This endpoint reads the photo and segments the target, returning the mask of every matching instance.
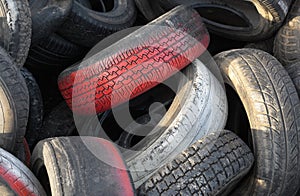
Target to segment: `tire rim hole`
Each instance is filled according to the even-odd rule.
[[[195,8],[201,15],[204,19],[205,18],[207,23],[216,23],[221,24],[227,26],[237,27],[248,28],[250,27],[249,24],[248,20],[240,13],[239,13],[232,9],[226,7],[215,5],[206,5],[199,7]]]
[[[89,0],[90,6],[91,9],[98,12],[108,12],[112,10],[113,10],[114,6],[114,1],[112,0]]]
[[[165,107],[166,111],[168,110],[172,103],[175,96],[175,93],[165,85],[161,84],[156,87],[141,95],[131,100],[129,104],[130,113],[133,119],[133,120],[137,121],[140,117],[148,115],[151,104],[155,102],[161,102]],[[120,127],[114,117],[112,112],[110,111],[108,115],[106,115],[105,119],[99,120],[101,121],[102,127],[105,132],[112,141],[119,143],[119,140],[122,134],[126,134],[131,135],[124,130],[124,129]],[[133,146],[146,137],[140,136],[132,135],[130,136],[126,136],[126,138],[131,138],[130,141],[125,141],[125,143],[131,143],[130,146]],[[159,96],[153,96],[159,94],[156,92],[160,92]],[[148,130],[152,130],[150,126]],[[128,125],[132,122],[128,122],[127,121]],[[140,130],[143,126],[141,125]],[[137,126],[137,131],[139,128]],[[113,132],[110,130],[114,130]]]
[[[249,147],[252,151],[253,153],[253,144],[251,130],[250,125],[246,111],[238,95],[232,87],[227,84],[225,84],[227,98],[228,100],[228,118],[227,123],[225,129],[235,132]]]
[[[51,196],[51,190],[50,183],[47,171],[45,166],[42,166],[39,170],[36,176],[37,176],[38,180],[39,180],[45,191],[48,196]]]

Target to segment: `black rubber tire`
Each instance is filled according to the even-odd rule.
[[[86,52],[86,49],[79,46],[68,41],[56,34],[53,34],[48,37],[40,42],[35,46],[31,47],[26,64],[28,66],[37,69],[41,69],[45,70],[54,69],[62,70],[76,62],[82,58],[83,58]]]
[[[16,67],[13,62],[10,56],[0,47],[0,84],[1,88],[0,102],[2,107],[1,112],[1,124],[2,124],[0,132],[0,147],[11,152],[14,152],[14,148],[19,144],[23,145],[22,144],[26,129],[27,122],[29,109],[29,94],[26,85],[25,81],[20,72]]]
[[[296,0],[293,5],[285,23],[278,32],[274,43],[274,54],[277,59],[285,66],[290,65],[296,63],[300,60],[300,17],[299,19],[300,13],[300,1]]]
[[[29,6],[27,0],[0,0],[0,13],[2,13],[0,21],[0,25],[1,29],[0,34],[0,46],[6,50],[14,60],[16,64],[15,65],[19,68],[23,66],[26,60],[30,45],[31,41],[31,18]]]
[[[241,1],[223,0],[154,0],[154,5],[168,10],[180,4],[190,5],[198,10],[200,14],[204,19],[210,31],[224,37],[244,41],[259,41],[271,37],[281,25],[285,19],[292,1],[293,0],[250,0],[252,1],[245,0]],[[230,12],[230,14],[224,13],[225,14],[220,13],[221,10]],[[244,22],[239,24],[238,20],[242,20]]]
[[[29,104],[30,102],[29,109],[29,116],[26,131],[25,138],[26,138],[31,150],[33,150],[34,145],[37,143],[35,140],[37,137],[42,126],[43,118],[43,102],[41,93],[38,85],[35,79],[31,73],[25,68],[21,68],[21,73],[23,76],[25,80],[29,94]]]
[[[38,43],[43,39],[48,37],[58,29],[65,20],[66,18],[69,14],[72,6],[73,0],[29,0],[29,4],[31,12],[32,26],[32,37],[31,44],[34,45]]]
[[[40,183],[34,175],[22,162],[12,155],[6,151],[0,148],[0,189],[1,195],[30,195],[47,196],[43,188]]]
[[[274,57],[267,53],[256,49],[238,49],[229,51],[223,52],[215,56],[215,61],[220,66],[225,82],[228,86],[227,90],[231,87],[245,109],[246,121],[249,123],[248,134],[244,128],[242,133],[252,135],[248,139],[248,144],[252,146],[256,161],[252,172],[245,180],[235,191],[235,195],[293,195],[298,191],[300,179],[299,173],[300,169],[300,158],[299,154],[300,148],[300,102],[295,88],[288,74],[280,63]],[[235,123],[239,122],[244,123],[241,119],[240,110],[236,111],[234,109],[239,102],[230,102],[235,99],[228,98],[229,104],[229,116],[236,117],[232,119]],[[237,126],[227,128],[239,133]],[[229,118],[227,124],[232,120]],[[232,97],[232,93],[227,95]]]
[[[135,21],[136,15],[136,9],[133,0],[111,0],[107,1],[102,1],[108,3],[114,2],[113,8],[109,11],[105,12],[96,11],[83,6],[80,2],[74,1],[69,17],[66,20],[59,31],[58,30],[59,34],[68,40],[79,45],[90,48],[97,44],[100,41],[107,36],[115,32],[128,27],[132,26]]]
[[[76,127],[74,121],[73,114],[66,103],[66,102],[63,101],[55,107],[52,110],[44,119],[42,129],[41,129],[37,138],[36,142],[44,139],[54,137],[69,136],[76,131]]]
[[[155,6],[148,0],[135,0],[135,3],[137,7],[139,10],[148,21],[154,20],[156,18],[162,13],[164,13],[164,10],[157,4],[155,4]]]
[[[157,172],[145,183],[138,189],[139,195],[223,195],[227,195],[249,171],[254,161],[254,158],[248,146],[235,134],[229,131],[223,131],[220,133],[212,133],[202,139],[197,141],[171,161],[164,166]]]
[[[101,138],[85,137],[62,137],[49,139],[39,142],[34,150],[31,162],[33,171],[42,183],[46,181],[41,180],[42,177],[48,177],[50,184],[48,188],[44,187],[47,193],[58,196],[67,195],[80,195],[84,196],[95,195],[134,195],[134,191],[130,176],[122,159],[119,152],[113,144]],[[106,163],[111,163],[119,167],[118,168],[108,164]]]
[[[15,152],[17,158],[24,164],[28,167],[30,167],[30,162],[31,154],[29,146],[26,139],[24,137],[23,144],[24,145],[19,145],[19,147],[16,152],[16,154]]]
[[[295,86],[299,97],[300,97],[300,62],[296,63],[291,65],[289,65],[285,67]]]
[[[271,38],[266,40],[265,40],[257,42],[252,43],[248,43],[248,44],[243,47],[245,48],[250,48],[257,49],[267,52],[272,55],[273,54],[274,42],[274,37]]]

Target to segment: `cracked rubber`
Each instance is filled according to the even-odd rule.
[[[105,111],[139,95],[158,84],[186,66],[205,51],[209,41],[209,35],[198,13],[192,9],[183,6],[179,6],[154,21],[132,33],[128,36],[90,58],[84,61],[79,65],[75,65],[67,69],[60,74],[58,81],[58,85],[62,94],[70,108],[77,114],[93,114],[95,110],[98,113]]]
[[[62,137],[58,138],[52,138],[39,142],[34,150],[31,161],[32,169],[38,178],[48,174],[50,185],[51,186],[45,189],[48,195],[52,194],[57,196],[70,195],[80,195],[84,196],[95,195],[134,195],[134,191],[129,174],[117,148],[111,143],[101,138],[85,137]],[[108,163],[112,163],[114,165],[109,165]],[[45,167],[46,171],[43,168]]]
[[[32,26],[32,38],[31,43],[32,45],[36,45],[38,43],[42,40],[48,37],[58,29],[62,24],[65,20],[69,14],[73,3],[73,0],[29,0],[29,4],[31,12]]]
[[[0,0],[0,14],[1,12],[0,25],[1,29],[0,34],[0,46],[6,50],[15,61],[15,65],[19,68],[23,66],[26,60],[30,45],[31,41],[31,16],[29,6],[27,0]]]
[[[88,48],[92,47],[104,38],[109,35],[120,30],[127,28],[132,26],[135,21],[136,15],[136,10],[135,5],[133,0],[113,0],[114,4],[112,10],[106,12],[100,11],[96,11],[82,5],[80,1],[74,1],[69,15],[58,31],[59,35],[74,43]]]
[[[300,62],[290,65],[286,66],[285,68],[289,74],[289,75],[291,78],[295,86],[299,97],[300,97]]]
[[[300,169],[299,139],[300,141],[300,102],[295,88],[287,72],[277,59],[265,52],[253,49],[237,49],[223,52],[215,56],[215,61],[220,67],[226,84],[232,87],[240,99],[245,109],[250,126],[248,132],[251,131],[251,140],[247,140],[252,147],[255,157],[255,164],[253,169],[244,181],[238,186],[233,195],[293,195],[298,191],[300,179],[299,173]],[[235,132],[240,131],[227,126],[227,128]],[[234,121],[239,121],[239,115]],[[238,104],[235,101],[233,105]],[[230,99],[228,99],[230,107]],[[247,130],[243,130],[247,134]]]
[[[157,4],[165,10],[168,10],[180,4],[189,5],[198,10],[201,16],[203,17],[208,29],[212,32],[221,36],[235,40],[248,41],[257,41],[269,38],[279,29],[286,17],[293,0],[253,0],[249,1],[245,0],[240,1],[224,0],[200,0],[202,1],[194,0],[152,0],[151,3],[157,6]],[[247,26],[234,21],[237,17],[230,19],[230,20],[225,16],[221,14],[216,10],[210,9],[211,7],[223,10],[230,10],[230,14],[234,13],[242,18],[247,24]],[[235,24],[230,24],[231,22]],[[155,10],[156,14],[157,10]]]
[[[0,120],[1,124],[0,135],[0,146],[6,150],[13,153],[18,146],[16,145],[23,145],[23,139],[25,134],[28,116],[29,108],[29,95],[25,81],[19,70],[15,66],[10,56],[0,47],[0,90],[1,116]]]
[[[185,150],[179,154],[171,161],[158,170],[158,171],[139,188],[138,193],[140,195],[224,195],[228,194],[249,171],[254,161],[254,158],[252,153],[248,146],[236,135],[232,132],[228,131],[221,131],[219,134],[212,133],[191,145]]]
[[[12,155],[4,150],[0,148],[0,189],[1,195],[22,195],[43,196],[47,196],[43,188],[37,179],[34,175],[22,162]]]
[[[184,70],[183,75],[178,78],[179,84],[178,89],[180,89],[167,112],[161,119],[159,123],[153,128],[150,135],[148,135],[136,145],[129,150],[122,152],[132,176],[136,189],[142,184],[162,166],[167,163],[193,143],[208,134],[212,132],[224,129],[227,117],[227,101],[225,91],[220,83],[208,69],[198,59]]]
[[[300,13],[300,1],[296,0],[293,5],[285,23],[280,29],[277,34],[276,37],[274,44],[274,54],[275,56],[283,65],[288,66],[286,65],[291,65],[300,61],[300,17],[299,19]]]
[[[41,93],[38,85],[35,79],[31,73],[25,68],[21,68],[21,73],[23,76],[25,80],[29,94],[29,100],[30,104],[29,109],[29,116],[25,136],[30,147],[31,150],[37,142],[35,139],[39,134],[39,132],[42,126],[43,118],[43,102]]]

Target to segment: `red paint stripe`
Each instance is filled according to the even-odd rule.
[[[23,179],[15,180],[18,179],[18,177],[13,174],[9,169],[12,169],[10,168],[6,168],[8,167],[2,164],[4,163],[3,161],[0,165],[0,176],[9,186],[12,190],[20,196],[35,196],[35,194],[31,192],[33,191],[27,188],[31,186],[26,187],[26,184],[21,181]]]

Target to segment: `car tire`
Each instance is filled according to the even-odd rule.
[[[6,150],[13,153],[20,143],[22,146],[26,128],[29,110],[29,95],[27,87],[24,79],[21,74],[19,69],[17,69],[10,56],[0,47],[0,57],[1,61],[0,72],[0,84],[1,88],[0,93],[1,111],[1,124],[2,124],[0,132],[0,146]]]
[[[272,194],[277,195],[294,195],[297,191],[299,187],[299,181],[300,159],[299,152],[300,108],[300,102],[293,84],[286,71],[276,58],[265,52],[253,49],[237,49],[223,52],[215,56],[215,60],[221,69],[227,89],[227,94],[229,102],[229,116],[226,128],[239,133],[239,136],[248,135],[247,139],[244,139],[253,150],[256,161],[252,172],[237,188],[234,195]],[[240,133],[239,130],[245,123],[249,124]],[[245,121],[242,119],[245,115]],[[242,109],[238,107],[240,104]]]
[[[35,79],[31,73],[25,68],[21,68],[21,73],[25,80],[29,94],[29,116],[26,131],[25,137],[31,150],[33,150],[33,148],[36,143],[35,139],[39,133],[42,126],[43,118],[43,105],[42,96],[38,85]]]
[[[59,1],[55,0],[29,0],[29,4],[31,12],[32,24],[32,36],[31,45],[35,45],[38,43],[42,40],[48,37],[58,29],[65,20],[68,15],[69,15],[72,5],[73,1],[71,0],[63,0]]]
[[[285,67],[295,86],[299,97],[300,97],[300,62],[296,63],[291,65],[289,65]]]
[[[133,0],[115,0],[111,1],[105,0],[99,2],[104,2],[109,9],[105,12],[100,10],[100,11],[83,6],[80,1],[74,1],[70,14],[64,23],[58,31],[61,36],[72,42],[85,47],[90,48],[92,47],[104,38],[112,33],[132,26],[135,21],[136,15],[135,5]],[[90,1],[92,5],[92,3],[97,1]]]
[[[300,60],[300,18],[299,19],[300,11],[300,3],[299,1],[295,1],[293,5],[285,23],[280,29],[277,33],[276,38],[274,44],[274,54],[277,59],[285,66],[290,65],[296,63]]]
[[[104,139],[88,137],[62,137],[58,138],[52,138],[39,142],[33,152],[31,162],[32,170],[44,186],[49,188],[44,188],[49,196],[50,194],[59,196],[66,195],[134,195],[134,191],[129,174],[119,152],[114,145]],[[109,162],[118,167],[107,164]]]
[[[0,46],[5,49],[14,60],[15,61],[15,65],[19,68],[23,66],[26,60],[30,45],[31,41],[31,18],[30,9],[27,1],[21,0],[13,0],[15,1],[7,0],[0,0],[0,11],[3,15],[0,20],[0,25],[1,29],[0,36]]]
[[[224,89],[218,80],[214,76],[200,61],[196,60],[188,67],[184,71],[184,78],[180,77],[176,79],[179,83],[178,89],[180,89],[169,109],[156,126],[152,130],[150,135],[145,136],[140,142],[129,149],[122,152],[125,160],[131,173],[136,189],[142,184],[162,166],[171,160],[190,145],[211,132],[223,129],[226,123],[227,115],[227,102]]]
[[[0,148],[0,169],[1,167],[0,174],[0,185],[1,183],[0,189],[1,195],[36,195],[45,196],[46,194],[43,188],[40,183],[34,175],[22,162],[12,155],[6,151]]]
[[[61,71],[79,60],[84,57],[85,52],[86,54],[86,49],[79,46],[68,41],[56,34],[53,34],[41,41],[36,45],[31,47],[28,56],[26,63],[27,66],[39,70],[57,70]]]
[[[222,131],[218,134],[212,133],[196,142],[179,154],[171,161],[162,167],[138,189],[139,195],[191,195],[195,194],[200,195],[226,195],[230,193],[244,176],[249,172],[254,161],[254,158],[252,153],[248,146],[236,135],[232,132],[228,131]]]
[[[214,33],[224,37],[242,41],[258,41],[269,38],[272,36],[281,25],[285,19],[290,7],[292,0],[266,0],[236,1],[234,2],[230,0],[204,0],[200,1],[196,0],[157,0],[153,2],[166,10],[168,10],[180,4],[188,5],[196,9],[204,19],[209,30]]]
[[[58,85],[63,96],[74,113],[82,115],[88,115],[93,114],[95,110],[99,113],[126,102],[127,97],[133,98],[148,90],[186,66],[204,52],[209,42],[209,35],[198,13],[192,9],[183,6],[179,6],[163,16],[127,36],[106,49],[93,56],[93,58],[88,58],[81,63],[68,68],[61,73],[58,79]]]

